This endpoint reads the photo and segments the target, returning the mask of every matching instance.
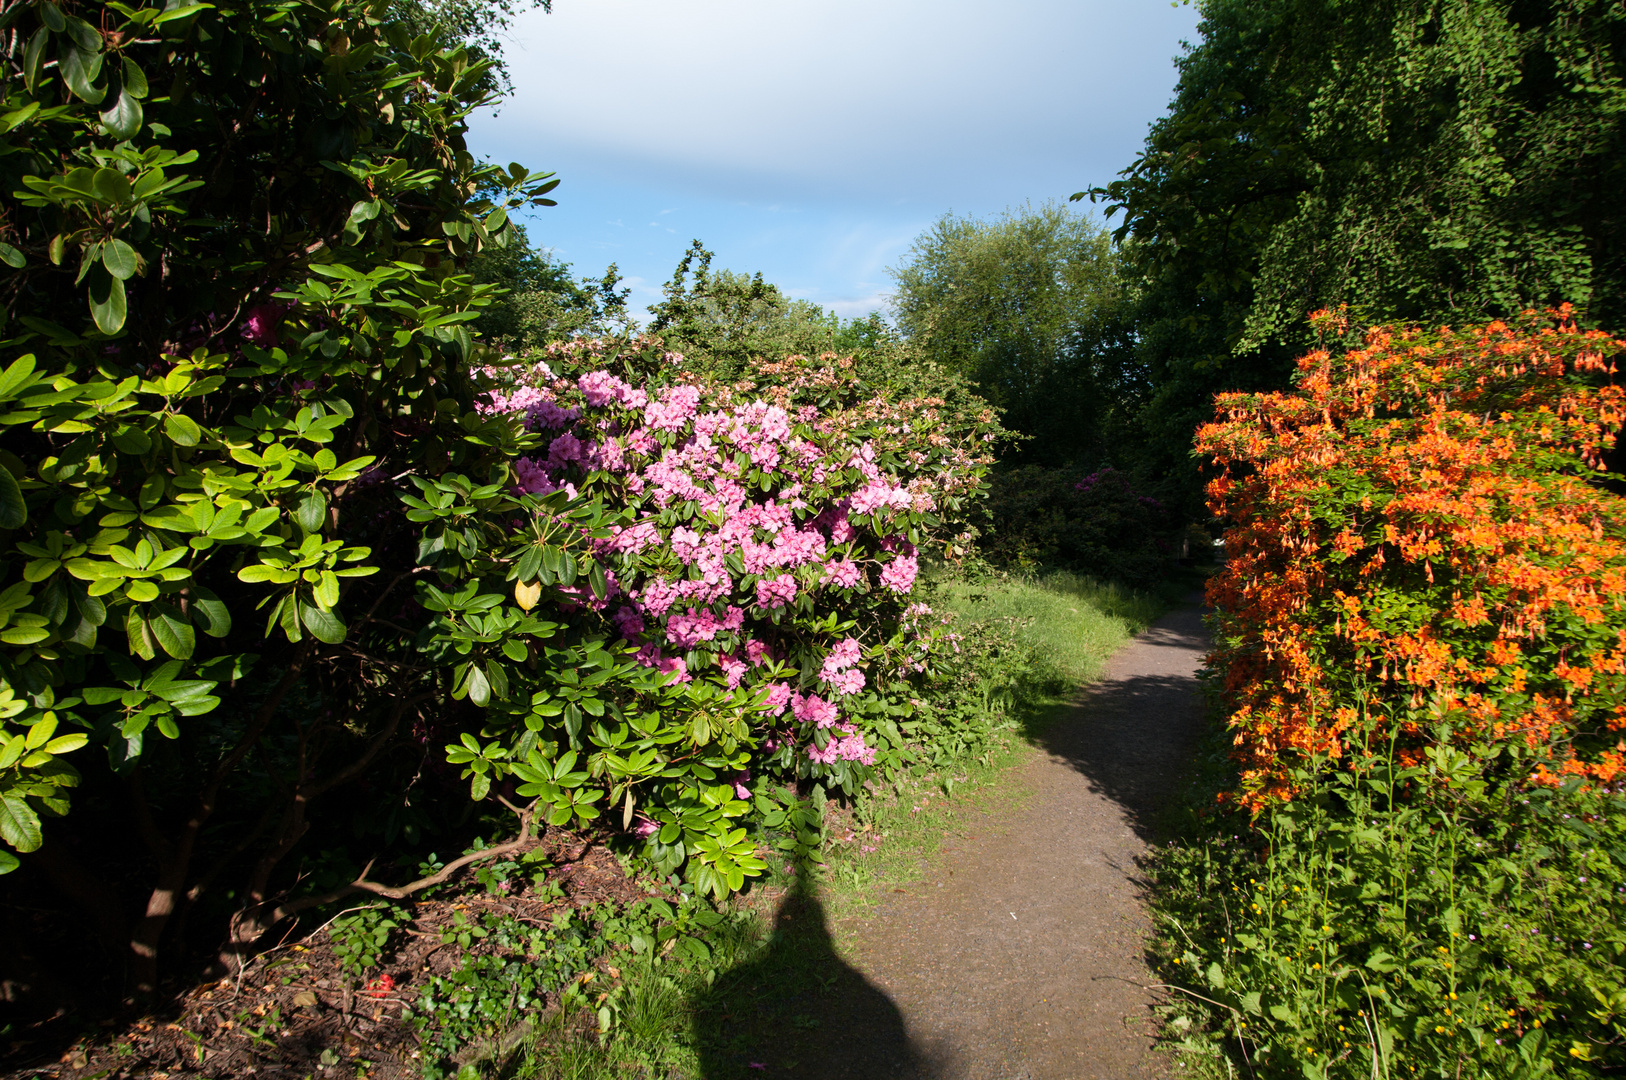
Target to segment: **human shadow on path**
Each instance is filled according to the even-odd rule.
[[[797,888],[783,899],[764,949],[747,962],[720,975],[694,1008],[693,1020],[704,1080],[749,1080],[756,1077],[787,1076],[819,1080],[929,1080],[942,1075],[910,1037],[901,1014],[890,998],[837,955],[821,903],[801,872]]]
[[[1094,789],[1123,808],[1131,827],[1147,843],[1157,840],[1162,821],[1183,777],[1189,773],[1192,754],[1204,725],[1204,702],[1194,668],[1210,645],[1199,597],[1191,597],[1187,604],[1168,613],[1137,639],[1127,670],[1113,669],[1108,677],[1086,689],[1077,703],[1033,733],[1035,741],[1057,759],[1065,762],[1086,777]]]

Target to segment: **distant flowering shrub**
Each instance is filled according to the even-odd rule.
[[[988,509],[994,526],[984,550],[993,561],[1010,564],[1067,567],[1096,577],[1145,586],[1161,576],[1178,553],[1175,538],[1175,518],[1159,499],[1144,493],[1129,474],[1106,465],[1080,477],[1075,469],[1046,468],[1031,465],[994,475]]]
[[[685,801],[712,801],[727,817],[747,813],[742,781],[701,790],[726,771],[767,781],[813,780],[854,793],[873,767],[895,760],[905,744],[897,722],[910,716],[934,655],[954,640],[925,608],[909,603],[919,572],[919,545],[940,539],[984,480],[991,414],[964,424],[933,399],[840,398],[853,377],[835,357],[762,365],[759,381],[730,387],[685,375],[681,357],[649,339],[616,345],[585,340],[552,345],[537,364],[482,372],[492,386],[481,407],[487,414],[514,414],[539,438],[539,452],[514,462],[513,479],[520,494],[563,497],[597,507],[606,525],[582,539],[597,575],[558,586],[563,616],[619,639],[638,665],[666,674],[667,711],[680,692],[685,738],[647,746],[649,767],[611,792],[630,824],[634,806],[657,828],[642,832],[658,865],[675,869],[699,841],[685,841]],[[559,732],[594,774],[610,755],[626,759],[626,738],[594,725]],[[624,715],[646,705],[630,699],[618,708]],[[705,760],[720,739],[727,752]],[[515,725],[510,736],[540,729]]]
[[[1518,764],[1527,783],[1552,785],[1567,777],[1609,782],[1626,768],[1619,739],[1626,730],[1626,518],[1621,497],[1600,483],[1601,456],[1626,418],[1626,394],[1611,380],[1626,343],[1575,328],[1567,306],[1543,315],[1528,311],[1517,327],[1497,322],[1456,331],[1379,327],[1368,332],[1364,346],[1337,356],[1318,350],[1301,359],[1298,387],[1287,393],[1221,395],[1218,421],[1198,432],[1198,447],[1221,468],[1209,489],[1211,509],[1231,521],[1224,543],[1229,563],[1208,589],[1221,621],[1216,653],[1242,769],[1241,801],[1256,809],[1295,793],[1294,769],[1394,740],[1403,765],[1420,765],[1431,745],[1477,745]]]

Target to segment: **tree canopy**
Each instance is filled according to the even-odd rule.
[[[989,222],[947,214],[914,242],[906,262],[892,270],[897,284],[895,305],[899,326],[928,358],[973,377],[986,397],[1006,410],[1006,425],[1033,439],[1016,452],[1028,460],[1053,464],[1102,454],[1105,428],[1116,405],[1137,393],[1139,382],[1118,321],[1122,291],[1116,258],[1106,231],[1086,215],[1052,202],[1038,207],[1023,206]]]
[[[1141,155],[1118,180],[1086,194],[1124,213],[1116,236],[1134,239],[1133,259],[1142,287],[1135,320],[1140,354],[1156,387],[1148,432],[1170,466],[1185,455],[1190,431],[1208,415],[1213,392],[1284,386],[1291,356],[1309,344],[1303,316],[1312,309],[1348,304],[1356,321],[1409,320],[1425,323],[1509,316],[1526,307],[1573,301],[1591,322],[1615,326],[1626,320],[1626,248],[1619,191],[1626,189],[1622,123],[1626,100],[1621,51],[1626,11],[1589,0],[1442,3],[1437,0],[1204,0],[1200,42],[1179,62],[1180,81],[1168,115],[1153,126]]]

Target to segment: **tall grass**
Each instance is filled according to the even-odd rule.
[[[952,610],[964,621],[1019,620],[1019,637],[1040,652],[1041,662],[1073,687],[1099,678],[1109,657],[1154,621],[1169,606],[1164,598],[1062,570],[1041,574],[1005,574],[975,583],[962,580],[944,581],[942,588]]]

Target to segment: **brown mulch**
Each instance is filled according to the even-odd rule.
[[[551,829],[537,846],[547,850],[546,887],[533,887],[527,876],[511,878],[509,891],[492,894],[467,879],[441,886],[433,897],[401,905],[412,921],[396,933],[399,943],[364,980],[350,975],[337,961],[328,935],[312,925],[253,958],[237,978],[190,987],[172,997],[168,1008],[77,1039],[64,1051],[59,1019],[14,1033],[0,1056],[0,1080],[183,1080],[255,1076],[301,1080],[307,1077],[410,1077],[420,1075],[418,1040],[402,1016],[429,978],[459,969],[465,957],[482,952],[483,941],[466,950],[442,940],[442,930],[459,917],[475,925],[486,915],[503,913],[526,923],[547,926],[556,912],[606,902],[629,903],[659,892],[653,883],[630,879],[614,855],[591,836]]]

